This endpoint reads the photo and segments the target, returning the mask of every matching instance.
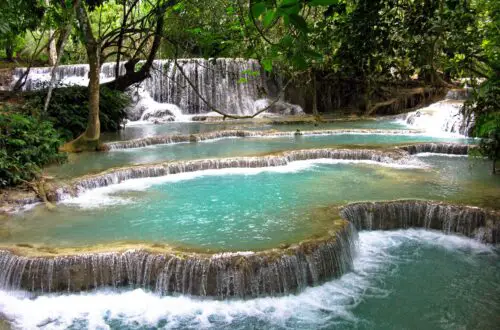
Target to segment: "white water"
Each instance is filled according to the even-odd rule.
[[[136,98],[136,102],[128,112],[136,112],[140,117],[138,121],[132,121],[131,123],[137,124],[150,123],[161,123],[171,121],[176,121],[185,122],[191,120],[191,116],[184,115],[181,108],[174,104],[166,103],[160,103],[156,101],[150,96],[148,92],[141,88],[139,88],[135,96]]]
[[[338,323],[348,324],[352,327],[367,321],[362,319],[354,310],[367,299],[389,299],[391,292],[384,288],[384,280],[390,271],[404,263],[413,262],[397,255],[397,249],[408,242],[439,247],[454,253],[461,250],[466,258],[472,258],[476,255],[494,253],[491,248],[469,239],[423,230],[400,230],[396,231],[360,232],[358,249],[353,271],[340,278],[317,287],[307,289],[300,294],[280,297],[259,298],[245,301],[239,300],[214,301],[197,299],[184,296],[170,297],[161,297],[141,289],[124,291],[100,290],[96,292],[78,294],[48,295],[33,298],[24,292],[10,292],[0,291],[0,313],[13,322],[14,326],[24,329],[33,329],[40,326],[46,329],[65,329],[69,327],[95,329],[109,329],[112,322],[114,328],[160,327],[169,329],[176,328],[203,328],[240,327],[253,328],[263,326],[269,328],[311,328],[331,327]]]
[[[405,124],[410,128],[422,130],[431,136],[442,137],[462,137],[466,136],[471,124],[466,123],[462,114],[461,111],[464,101],[447,99],[439,102],[434,103],[429,106],[407,114],[402,121]]]
[[[344,164],[365,165],[380,166],[403,169],[427,168],[426,164],[420,161],[415,158],[405,164],[393,163],[386,163],[367,160],[348,160],[326,159],[319,159],[295,161],[291,162],[284,166],[265,167],[255,168],[238,168],[214,169],[174,174],[159,177],[141,178],[127,180],[120,183],[98,188],[87,190],[75,197],[68,197],[60,202],[64,204],[74,205],[83,208],[97,208],[109,205],[118,205],[122,204],[133,203],[133,200],[117,195],[117,193],[128,191],[144,191],[154,185],[163,184],[169,182],[179,182],[189,180],[193,180],[208,176],[243,175],[257,175],[264,172],[285,173],[295,173],[307,170],[314,170],[315,165],[324,164]]]
[[[185,121],[191,118],[185,115],[201,114],[205,115],[211,111],[210,105],[229,114],[244,115],[252,115],[266,100],[262,100],[268,93],[265,76],[257,60],[219,58],[215,60],[195,59],[179,59],[178,63],[182,68],[182,73],[172,60],[156,60],[150,73],[151,77],[140,83],[141,89],[147,93],[136,100],[137,106],[130,108],[130,120],[143,122],[140,118],[146,110],[148,116],[156,114],[155,118],[151,121],[156,123],[170,120]],[[89,67],[85,64],[59,66],[56,71],[57,83],[63,85],[88,85],[88,75]],[[47,86],[51,75],[51,67],[31,68],[24,90],[36,90]],[[102,83],[114,80],[116,63],[104,63],[101,68],[100,78]],[[278,105],[268,111],[286,114],[290,112],[299,114],[304,112],[299,106],[282,102]],[[25,68],[15,69],[13,82],[17,81]],[[120,75],[125,73],[124,63],[120,63]],[[186,78],[196,86],[197,92],[191,87]],[[168,114],[161,115],[161,110],[169,110]],[[206,103],[201,99],[198,93],[202,96]]]

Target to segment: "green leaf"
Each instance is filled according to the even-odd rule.
[[[287,48],[288,47],[292,47],[293,45],[294,39],[293,37],[289,35],[285,35],[280,41],[280,43],[283,47]]]
[[[301,11],[300,10],[302,7],[299,1],[293,0],[287,0],[289,1],[284,1],[278,8],[278,15],[283,16],[285,16],[293,14],[297,14]]]
[[[282,9],[293,7],[298,5],[299,4],[298,0],[283,0],[282,5],[281,3],[280,8],[284,8]]]
[[[266,6],[264,2],[258,2],[254,4],[253,4],[251,9],[252,11],[253,16],[256,18],[260,17],[266,10]]]
[[[264,17],[263,22],[264,27],[269,27],[273,21],[275,17],[276,12],[273,10],[269,10],[271,11],[267,11]]]
[[[308,27],[307,23],[303,17],[299,15],[295,14],[291,14],[289,15],[290,21],[290,23],[299,30],[304,33],[308,31]]]
[[[334,5],[338,4],[339,1],[337,0],[311,0],[306,3],[310,6],[323,6]]]
[[[261,64],[265,71],[267,72],[271,72],[272,70],[272,60],[270,59],[265,59],[261,61]]]
[[[307,63],[305,59],[302,55],[298,54],[293,56],[292,61],[293,65],[299,69],[306,69],[307,67]]]

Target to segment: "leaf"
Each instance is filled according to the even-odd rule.
[[[283,2],[280,6],[280,8],[286,9],[284,8],[289,8],[299,5],[298,0],[283,0]]]
[[[273,10],[269,10],[271,11],[267,11],[264,17],[263,22],[264,27],[269,27],[273,21],[275,17],[276,12]]]
[[[264,2],[259,2],[254,4],[253,4],[251,9],[253,14],[254,18],[258,18],[259,17],[263,14],[266,9],[266,6]]]
[[[265,71],[267,72],[271,72],[272,70],[272,60],[270,59],[265,59],[261,61],[261,64]]]
[[[297,14],[301,11],[302,6],[300,2],[295,0],[285,0],[278,8],[278,14],[281,16],[285,16],[293,14]]]
[[[339,1],[337,0],[311,0],[306,3],[310,6],[323,6],[334,5],[338,4]]]
[[[303,17],[299,15],[295,14],[291,14],[289,15],[290,21],[290,23],[295,27],[302,32],[306,33],[308,31],[308,27],[307,23]]]
[[[285,35],[280,41],[280,43],[283,47],[287,48],[288,47],[292,47],[293,45],[294,38],[293,37],[289,35]]]
[[[307,63],[305,59],[302,55],[298,54],[297,54],[293,56],[292,61],[293,65],[299,69],[306,69],[307,67]]]

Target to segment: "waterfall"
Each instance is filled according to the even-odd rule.
[[[451,143],[420,143],[422,144],[417,144],[399,147],[399,149],[406,150],[410,155],[421,153],[434,153],[456,155],[468,155],[470,149],[476,147],[469,145],[465,144]]]
[[[261,108],[264,103],[269,101],[261,99],[269,92],[265,75],[257,60],[220,58],[216,59],[180,59],[176,62],[182,67],[183,74],[178,68],[173,60],[155,60],[149,77],[140,84],[140,91],[135,99],[136,106],[129,109],[130,120],[139,120],[145,111],[148,110],[148,118],[153,117],[162,121],[179,116],[171,111],[173,105],[181,109],[183,115],[205,114],[210,113],[211,109],[188,83],[185,76],[193,83],[203,99],[216,108],[230,114],[243,115],[250,115]],[[86,63],[76,65],[61,65],[56,70],[56,75],[60,85],[88,85],[88,74],[89,68]],[[24,90],[34,90],[46,87],[50,80],[51,66],[42,68],[31,68]],[[278,102],[269,112],[283,114],[303,114],[301,107],[283,102]],[[101,84],[114,79],[116,63],[104,63],[101,68]],[[27,68],[19,68],[13,71],[15,82]],[[120,75],[125,73],[124,61],[120,65]],[[129,91],[134,95],[134,87]]]
[[[471,134],[474,124],[473,118],[469,119],[465,118],[461,112],[465,100],[470,96],[471,91],[468,87],[467,89],[453,89],[448,92],[445,100],[432,104],[429,106],[407,114],[404,120],[406,124],[413,128],[422,129],[432,134],[438,135],[451,133],[457,135],[468,136]]]
[[[61,65],[56,68],[56,77],[59,85],[66,86],[71,86],[75,85],[80,86],[87,86],[89,81],[88,78],[89,68],[88,64],[75,64],[71,65]],[[23,90],[28,91],[38,90],[48,87],[51,77],[52,67],[32,67],[26,80]],[[100,78],[101,83],[104,83],[113,79],[115,74],[114,70],[115,66],[115,63],[103,63],[101,67]],[[16,68],[13,72],[13,84],[17,81],[26,70],[26,68]],[[120,69],[120,74],[124,74],[126,69],[122,66]]]
[[[420,200],[398,200],[398,201],[350,203],[341,209],[340,214],[343,219],[335,220],[330,228],[325,228],[325,237],[307,240],[287,247],[254,252],[200,253],[173,249],[165,246],[138,245],[138,249],[129,248],[124,250],[110,246],[111,252],[100,252],[106,247],[86,248],[84,253],[78,254],[78,250],[51,249],[50,253],[41,252],[31,247],[16,247],[15,252],[0,249],[0,289],[22,289],[35,292],[77,292],[102,287],[114,287],[145,288],[163,295],[172,294],[182,294],[213,297],[221,299],[230,297],[249,298],[269,295],[274,296],[298,292],[308,286],[317,285],[347,273],[352,267],[358,230],[387,230],[405,228],[422,228],[439,230],[445,233],[457,233],[485,243],[500,243],[500,212],[467,206]]]
[[[0,251],[0,289],[21,289],[38,292],[54,292],[81,291],[101,287],[139,287],[149,289],[164,295],[174,293],[221,298],[234,297],[243,298],[285,294],[297,292],[311,285],[317,285],[333,278],[339,277],[351,269],[357,233],[350,223],[340,220],[335,227],[334,232],[321,239],[305,241],[283,249],[275,249],[258,252],[207,254],[176,251],[162,253],[143,250],[128,250],[124,252],[90,253],[66,256],[46,257],[31,257],[19,256],[7,251]]]
[[[141,165],[130,167],[112,169],[96,175],[90,175],[75,179],[67,185],[54,188],[46,193],[51,201],[59,201],[82,193],[88,190],[120,183],[127,180],[140,178],[157,177],[189,172],[234,168],[255,168],[284,166],[295,161],[326,159],[361,161],[368,161],[395,166],[426,166],[410,155],[417,153],[430,152],[448,154],[466,154],[471,146],[447,143],[427,143],[398,147],[388,150],[366,149],[334,149],[330,148],[298,150],[289,151],[278,154],[266,156],[192,160],[160,163],[152,165]],[[189,136],[171,136],[171,143],[176,143],[196,141],[199,136],[193,135]],[[225,131],[232,136],[242,131]],[[221,131],[202,136],[208,137]]]
[[[310,149],[284,152],[278,155],[255,157],[242,157],[215,159],[206,159],[170,162],[151,165],[142,165],[131,167],[114,169],[95,175],[91,175],[76,179],[66,186],[56,187],[47,193],[49,200],[59,201],[72,196],[77,196],[88,190],[120,183],[127,180],[139,178],[158,177],[182,173],[209,170],[236,168],[257,168],[283,166],[295,161],[322,159],[369,161],[384,164],[405,166],[418,164],[423,165],[416,160],[411,158],[406,151],[397,149],[390,151],[363,149]]]
[[[358,230],[382,230],[416,228],[420,228],[440,230],[448,234],[453,233],[460,234],[487,243],[500,243],[500,213],[496,211],[488,211],[475,207],[447,204],[438,202],[415,200],[404,200],[400,201],[378,202],[365,202],[348,204],[341,211],[341,216],[354,224]]]
[[[159,123],[169,121],[188,121],[189,117],[183,114],[181,109],[176,105],[168,103],[161,103],[154,100],[144,88],[138,88],[136,97],[133,97],[134,103],[126,109],[128,119],[132,121],[140,121],[138,122],[150,121],[155,123]]]
[[[257,137],[262,138],[291,137],[298,135],[303,136],[315,136],[338,135],[352,134],[361,135],[405,135],[414,134],[416,131],[406,130],[390,130],[368,129],[335,129],[333,130],[312,130],[296,132],[290,131],[255,131],[233,130],[228,130],[188,135],[161,135],[136,139],[106,143],[105,146],[109,150],[136,148],[162,144],[169,144],[185,142],[193,142],[206,141],[227,138]]]

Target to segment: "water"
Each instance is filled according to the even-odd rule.
[[[343,135],[321,136],[307,136],[271,138],[242,138],[224,139],[195,143],[188,143],[165,145],[158,145],[145,148],[118,150],[109,152],[74,154],[69,155],[68,162],[62,165],[47,167],[46,172],[51,175],[61,178],[73,177],[102,171],[110,168],[135,164],[143,164],[163,161],[240,156],[250,156],[266,154],[286,150],[293,150],[313,148],[323,148],[336,146],[345,147],[353,145],[372,145],[389,146],[393,144],[421,142],[449,142],[468,143],[474,141],[470,139],[453,137],[449,138],[445,137],[438,138],[429,136],[410,134],[406,135],[358,134],[345,134]]]
[[[457,136],[464,135],[468,136],[471,132],[473,124],[473,121],[467,121],[464,117],[461,112],[464,102],[463,100],[446,99],[442,101],[434,103],[429,106],[407,114],[405,120],[409,127],[419,129],[423,129],[427,132],[434,135],[453,134]]]
[[[300,294],[269,298],[218,301],[197,299],[186,296],[171,296],[161,297],[143,290],[107,290],[78,294],[50,294],[34,298],[23,292],[10,292],[0,291],[0,314],[14,321],[15,326],[25,329],[40,327],[48,329],[194,329],[204,328],[227,329],[253,329],[257,328],[280,329],[481,329],[496,329],[500,323],[500,260],[499,251],[467,239],[419,230],[401,230],[385,232],[360,232],[358,252],[354,262],[354,270],[340,278],[320,286],[307,289]]]
[[[14,243],[33,243],[49,245],[70,246],[117,241],[133,241],[166,242],[171,244],[237,251],[268,248],[284,243],[292,243],[315,234],[322,233],[336,213],[325,211],[325,207],[363,200],[389,200],[401,198],[420,198],[424,199],[469,202],[494,207],[500,196],[500,178],[489,176],[488,163],[484,161],[471,161],[464,157],[427,156],[418,158],[428,166],[420,169],[382,166],[369,163],[322,160],[293,162],[286,166],[273,168],[211,170],[173,175],[157,178],[127,180],[120,184],[88,191],[76,198],[66,201],[54,211],[47,211],[41,207],[10,218],[3,224],[10,235],[3,241]]]
[[[184,135],[213,132],[213,131],[234,129],[239,130],[275,130],[284,131],[309,130],[336,129],[407,129],[407,125],[403,122],[390,120],[343,120],[331,122],[319,123],[293,124],[274,125],[265,120],[248,121],[242,120],[229,120],[222,122],[171,122],[159,124],[143,123],[130,123],[121,131],[114,133],[102,133],[102,142],[134,139],[159,135]]]
[[[172,60],[155,60],[150,73],[151,77],[141,82],[141,87],[157,102],[174,104],[180,107],[185,114],[193,114],[206,113],[211,110],[209,106],[201,100],[196,91],[191,88],[185,77],[196,86],[197,90],[209,104],[223,111],[234,114],[252,114],[254,110],[254,102],[269,92],[264,73],[257,60],[219,58],[210,60],[193,58],[195,59],[179,59],[178,64],[183,68],[183,73],[178,69]],[[56,76],[59,82],[66,85],[88,85],[88,65],[84,64],[59,66],[56,71]],[[50,79],[50,68],[31,68],[24,90],[33,90],[43,88]],[[100,77],[102,83],[114,79],[116,63],[102,63]],[[21,74],[25,68],[17,68],[14,73],[14,82]],[[120,65],[120,75],[125,73],[124,61]]]

